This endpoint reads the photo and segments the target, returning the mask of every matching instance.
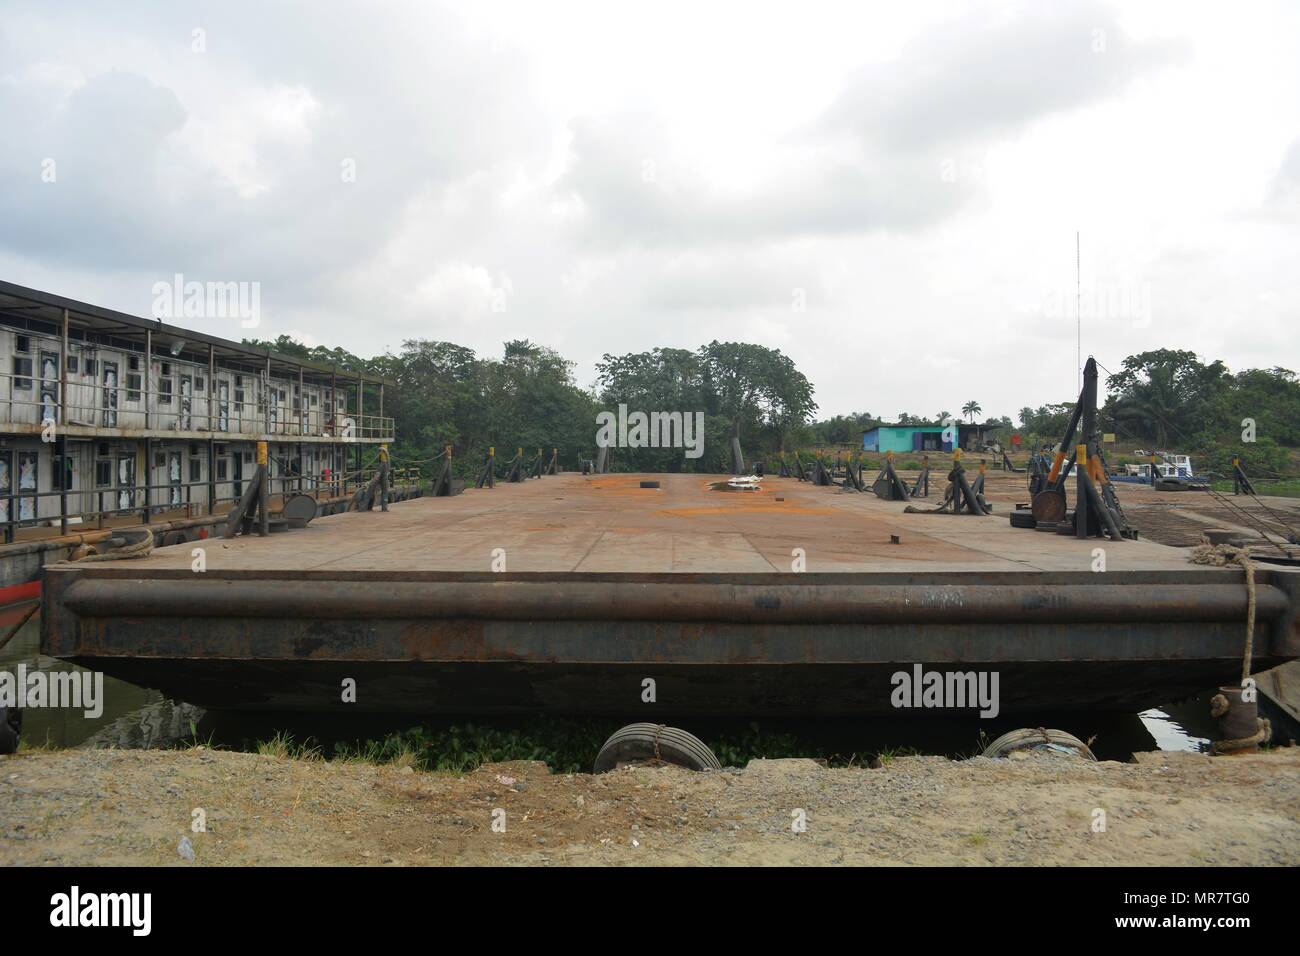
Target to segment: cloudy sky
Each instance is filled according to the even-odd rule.
[[[217,317],[187,323],[229,338],[286,334],[372,356],[411,338],[447,339],[495,355],[505,339],[532,338],[575,360],[578,383],[591,384],[601,354],[740,338],[785,350],[815,384],[821,413],[934,414],[976,398],[989,416],[1072,397],[1076,374],[1075,233],[1082,232],[1083,349],[1114,370],[1125,355],[1155,347],[1187,348],[1237,367],[1300,366],[1300,6],[1293,3],[930,3],[920,4],[596,3],[29,3],[0,0],[0,278],[143,315],[153,314],[153,285],[180,272],[186,280],[260,282],[261,326],[252,332]]]

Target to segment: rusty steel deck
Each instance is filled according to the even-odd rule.
[[[644,681],[655,681],[655,714],[865,714],[890,712],[891,674],[907,666],[998,671],[1003,712],[1066,708],[1132,710],[1185,696],[1239,677],[1247,603],[1242,571],[1191,565],[1184,551],[1145,541],[1113,543],[1010,528],[1002,502],[991,517],[903,514],[904,503],[771,477],[759,493],[710,491],[706,475],[560,475],[447,498],[420,498],[380,511],[320,517],[305,530],[160,548],[142,560],[51,566],[45,573],[42,650],[197,704],[221,708],[489,713],[550,711],[645,716]],[[1257,572],[1256,665],[1261,670],[1300,655],[1300,573],[1263,568]],[[340,688],[349,677],[357,683],[356,703],[343,703]],[[194,547],[203,547],[206,570],[194,571]],[[1097,548],[1105,549],[1105,571],[1097,572]],[[661,482],[659,490],[638,487],[646,477]]]

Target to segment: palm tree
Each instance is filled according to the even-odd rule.
[[[973,424],[975,414],[982,413],[982,408],[977,401],[972,400],[965,403],[962,407],[963,414],[969,416]]]
[[[1168,444],[1170,430],[1183,431],[1172,423],[1186,414],[1186,403],[1179,393],[1173,377],[1167,370],[1153,369],[1149,374],[1148,381],[1134,388],[1129,396],[1116,403],[1115,417],[1132,430],[1153,438],[1158,447],[1165,448]]]

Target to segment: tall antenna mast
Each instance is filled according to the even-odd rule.
[[[1080,391],[1082,390],[1081,332],[1081,282],[1080,259],[1080,233],[1076,230],[1076,354],[1077,386]]]

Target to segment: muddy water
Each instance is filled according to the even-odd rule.
[[[164,716],[177,708],[164,701],[158,692],[145,689],[105,676],[102,696],[103,712],[98,718],[87,717],[82,710],[63,708],[26,708],[23,717],[23,741],[30,746],[73,747],[99,734],[109,734],[104,745],[131,746],[149,746],[168,745],[185,733],[175,726],[176,721]],[[39,654],[39,614],[36,614],[0,652],[0,670],[16,674],[19,664],[25,664],[29,672],[38,669],[45,672],[79,672],[84,669]],[[6,633],[31,605],[20,605],[0,610],[0,636]],[[114,731],[120,721],[125,726],[140,725],[135,732]]]
[[[764,731],[791,733],[820,752],[869,753],[881,749],[907,748],[921,753],[970,756],[1005,731],[1023,726],[1060,727],[1084,739],[1095,736],[1093,748],[1099,758],[1124,760],[1135,751],[1206,751],[1213,726],[1209,713],[1208,693],[1200,698],[1132,715],[1046,713],[986,722],[966,720],[876,718],[860,721],[795,721],[764,723]],[[296,715],[210,714],[195,706],[166,699],[156,692],[105,676],[102,716],[88,719],[81,710],[29,708],[24,713],[23,738],[28,746],[158,748],[195,738],[234,748],[246,748],[285,729],[298,738],[332,736],[327,728]],[[49,672],[81,671],[75,666],[39,654],[39,615],[35,616],[0,652],[0,670],[15,672],[19,664]],[[376,738],[411,725],[410,717],[374,718],[336,730],[339,737],[361,735]],[[707,740],[710,729],[729,734],[745,724],[696,721],[686,727]],[[26,612],[26,605],[0,610],[0,637]]]

